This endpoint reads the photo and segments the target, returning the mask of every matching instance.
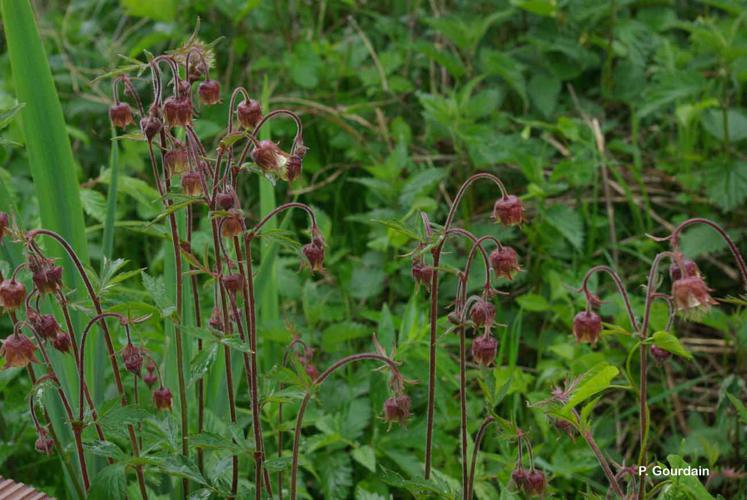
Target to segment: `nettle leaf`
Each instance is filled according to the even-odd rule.
[[[548,310],[552,307],[548,302],[543,296],[537,294],[530,293],[523,295],[516,298],[517,302],[524,310],[534,312],[540,312]]]
[[[203,350],[197,353],[191,361],[190,364],[190,375],[189,386],[193,385],[194,383],[203,378],[205,374],[214,361],[216,357],[218,346],[216,343],[209,346],[204,346]]]
[[[603,391],[609,387],[613,379],[617,376],[619,372],[618,368],[603,361],[589,370],[583,377],[582,381],[579,383],[569,399],[568,403],[564,406],[564,410],[569,410],[598,393]]]
[[[684,348],[677,337],[665,331],[658,331],[653,334],[652,337],[653,344],[664,350],[688,359],[692,359],[692,354]]]
[[[207,486],[209,484],[202,475],[196,465],[190,460],[181,455],[174,455],[163,458],[159,458],[156,463],[157,467],[164,472],[168,474],[188,479]]]
[[[269,459],[264,462],[265,466],[270,473],[275,473],[285,471],[290,469],[292,460],[291,456],[285,456],[283,457],[276,457]]]
[[[127,483],[125,465],[124,463],[118,462],[105,467],[95,475],[89,491],[88,498],[105,498],[109,500],[118,500],[126,498]]]
[[[439,182],[446,178],[449,173],[448,169],[444,168],[434,168],[436,167],[423,170],[410,177],[403,185],[399,199],[399,203],[404,207],[409,207],[415,198],[419,196],[427,195],[437,187]]]
[[[747,138],[747,115],[743,110],[737,109],[727,109],[726,116],[728,131],[728,140],[734,142],[740,141]],[[724,118],[722,109],[707,109],[701,116],[701,121],[705,130],[715,138],[721,141],[726,139],[724,131]]]
[[[176,311],[175,306],[169,297],[162,276],[153,277],[144,271],[141,271],[141,274],[144,287],[161,313],[162,318],[166,318],[172,316]]]
[[[353,484],[353,469],[348,456],[342,453],[336,453],[329,455],[324,455],[319,461],[319,469],[321,473],[321,487],[324,499],[344,499],[349,497],[350,490]]]
[[[376,462],[375,451],[371,446],[365,445],[354,449],[351,454],[356,461],[367,469],[374,473],[376,472]]]
[[[355,399],[350,403],[344,416],[340,430],[341,435],[350,441],[354,441],[360,438],[371,420],[371,407],[369,401],[365,399]]]
[[[747,199],[747,162],[739,161],[724,161],[716,165],[706,173],[705,188],[706,193],[711,201],[725,211],[730,211],[739,206]]]
[[[89,443],[85,443],[85,447],[87,450],[95,455],[114,459],[117,461],[123,461],[127,459],[127,455],[113,442],[97,440]]]
[[[744,403],[732,394],[727,393],[726,395],[734,406],[735,407],[740,418],[744,423],[747,423],[747,408]]]
[[[86,214],[100,223],[104,223],[106,215],[106,207],[107,205],[105,196],[101,192],[86,188],[82,188],[80,191],[80,197],[82,206]]]
[[[546,221],[560,233],[572,246],[578,250],[583,246],[584,238],[584,229],[583,220],[576,210],[566,205],[556,204],[549,207],[545,213]]]

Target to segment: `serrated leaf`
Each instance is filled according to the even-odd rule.
[[[117,461],[124,461],[128,456],[114,443],[107,441],[96,440],[85,444],[85,448],[91,453],[95,455],[114,459]]]
[[[653,334],[652,337],[653,344],[664,350],[688,359],[692,359],[692,354],[684,348],[677,337],[665,331],[658,331]]]
[[[524,310],[534,312],[540,312],[548,310],[551,306],[543,296],[531,293],[530,293],[517,297],[516,301]]]
[[[739,206],[747,199],[747,162],[734,160],[719,163],[706,172],[705,191],[711,201],[725,211],[730,211]]]
[[[549,207],[545,214],[546,221],[564,237],[575,249],[579,250],[582,248],[584,240],[584,229],[583,220],[576,210],[566,205],[556,204]]]
[[[607,389],[619,372],[618,368],[603,361],[589,370],[583,377],[572,393],[567,403],[564,407],[564,410],[569,410],[598,393]]]
[[[144,271],[141,271],[141,274],[144,287],[161,313],[162,318],[168,318],[176,312],[176,308],[175,306],[169,297],[162,276],[153,277]]]
[[[190,364],[190,375],[189,386],[193,385],[194,383],[203,378],[209,368],[213,363],[216,357],[218,346],[216,343],[209,346],[203,346],[203,350],[197,353],[191,361]]]
[[[365,445],[360,447],[353,449],[351,454],[354,459],[360,464],[369,470],[374,473],[376,472],[376,462],[375,451],[371,446]]]
[[[102,470],[98,472],[94,478],[88,493],[88,498],[105,498],[109,500],[118,500],[126,498],[126,494],[127,484],[125,467],[125,463],[116,463],[105,466]]]

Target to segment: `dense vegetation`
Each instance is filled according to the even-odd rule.
[[[93,326],[83,369],[98,416],[87,407],[81,436],[93,497],[178,498],[186,486],[196,498],[254,495],[257,440],[253,401],[260,400],[266,469],[276,498],[279,474],[289,496],[295,416],[306,393],[310,394],[299,442],[298,495],[313,498],[461,497],[464,493],[460,414],[460,334],[466,333],[466,438],[476,498],[606,496],[608,489],[638,495],[641,480],[629,465],[708,466],[710,477],[647,477],[646,496],[666,498],[744,498],[747,348],[744,263],[734,259],[729,242],[744,250],[747,182],[745,83],[747,79],[747,5],[741,0],[667,1],[524,0],[387,2],[206,0],[32,1],[47,59],[33,49],[33,30],[18,24],[20,0],[1,1],[6,43],[0,56],[0,211],[10,216],[0,227],[0,270],[7,281],[21,263],[54,256],[65,269],[61,293],[69,301],[70,325],[79,335],[97,312],[73,266],[46,235],[27,233],[43,226],[61,233],[78,252],[105,310],[124,316],[108,324],[120,364],[128,330],[143,353],[141,380],[121,369],[125,392],[139,398],[122,407],[99,325]],[[282,108],[298,114],[304,127],[300,144],[293,119],[272,119],[255,140],[272,139],[304,165],[299,178],[264,167],[257,153],[248,158],[232,202],[207,208],[191,202],[183,183],[162,197],[139,124],[153,98],[150,60],[163,53],[184,65],[191,49],[197,46],[221,92],[221,102],[207,107],[196,80],[194,130],[212,161],[218,149],[254,144],[249,132],[225,136],[232,88],[243,86],[266,114]],[[60,498],[79,498],[82,486],[75,431],[61,409],[56,387],[67,388],[77,415],[77,370],[71,356],[48,347],[59,380],[32,381],[20,358],[7,356],[17,330],[34,339],[6,299],[0,323],[6,369],[0,371],[0,475],[28,483]],[[215,274],[214,220],[231,218],[239,205],[250,229],[277,205],[307,203],[316,221],[299,209],[235,246],[246,251],[253,236],[257,322],[240,319],[248,294],[230,294],[231,282]],[[494,243],[485,239],[485,260],[466,237],[451,238],[440,253],[432,475],[425,480],[433,262],[452,205],[455,226],[478,237],[489,235],[515,250],[519,268],[493,257]],[[237,327],[256,328],[256,347],[217,335],[222,319],[211,321],[222,295],[241,312],[231,316]],[[114,129],[108,111],[118,99],[130,103],[136,123]],[[196,222],[178,272],[171,221],[186,242],[187,219]],[[487,177],[471,185],[458,207],[453,201],[461,185],[479,171],[499,177],[507,194]],[[231,419],[223,349],[232,359],[236,417]],[[493,206],[509,194],[519,196],[523,221]],[[54,112],[58,100],[38,78],[48,61],[65,123]],[[630,297],[632,317],[619,290],[599,265],[617,270]],[[360,352],[373,357],[323,375],[336,361]],[[647,382],[649,416],[640,427],[641,373]],[[31,265],[17,271],[19,281],[42,292]],[[149,389],[156,368],[174,403]],[[182,403],[186,403],[191,448],[182,450]],[[484,293],[485,261],[495,271],[490,283],[505,294]],[[164,98],[172,93],[168,60],[161,62]],[[63,321],[62,308],[44,297],[41,309]],[[179,376],[176,341],[185,339],[184,377]],[[727,239],[706,224],[684,222],[697,216],[726,229]],[[50,452],[46,432],[55,434],[64,458]],[[648,278],[657,252],[674,250]],[[236,250],[221,221],[227,255]],[[132,433],[144,455],[133,460]],[[143,98],[143,116],[138,115],[133,93]],[[646,428],[647,453],[641,454],[640,433]],[[474,257],[471,273],[461,274],[469,255]],[[175,286],[182,281],[185,293],[177,302]],[[69,138],[71,153],[53,137]],[[182,128],[173,139],[190,141]],[[254,351],[258,369],[249,376]],[[220,273],[239,274],[227,264]]]

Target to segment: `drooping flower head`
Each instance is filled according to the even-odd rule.
[[[241,102],[237,107],[237,116],[240,124],[247,129],[252,130],[257,126],[262,119],[262,112],[260,104],[255,99],[249,99]]]
[[[691,276],[686,276],[676,280],[672,286],[672,295],[676,309],[679,311],[690,314],[698,314],[707,312],[711,306],[718,303],[710,296],[710,290],[700,275],[696,274]]]
[[[133,123],[133,119],[132,112],[129,105],[124,102],[119,102],[111,105],[109,109],[109,116],[112,123],[115,127],[124,128]]]
[[[410,415],[411,400],[406,394],[392,396],[385,401],[384,406],[384,420],[390,424],[396,422],[400,424],[405,424]]]
[[[524,210],[520,199],[514,195],[506,195],[495,201],[493,212],[493,218],[503,224],[508,226],[521,224],[524,220]]]
[[[37,427],[37,438],[35,442],[35,448],[37,452],[47,455],[51,455],[54,449],[54,440],[50,438],[46,430],[42,427]]]
[[[513,274],[520,271],[521,269],[518,263],[517,254],[513,248],[506,246],[502,246],[490,252],[489,259],[490,265],[497,277],[504,277],[511,280]]]
[[[29,363],[36,362],[34,354],[36,347],[30,339],[24,335],[13,333],[3,340],[2,346],[0,346],[0,355],[2,355],[5,361],[5,368],[26,367]]]
[[[202,104],[207,105],[213,105],[220,102],[220,83],[215,80],[205,80],[198,86],[198,93]]]
[[[289,157],[287,153],[281,150],[277,144],[269,140],[261,140],[250,154],[252,160],[263,172],[276,174],[283,178],[282,171],[285,170]]]
[[[491,303],[480,297],[475,300],[470,311],[470,317],[477,327],[484,326],[489,327],[493,324],[496,312],[494,307]]]
[[[473,341],[471,350],[473,358],[478,365],[487,367],[493,364],[496,358],[498,347],[498,342],[493,336],[486,332],[486,333],[474,339]]]
[[[596,313],[592,311],[581,311],[575,317],[573,323],[573,333],[576,338],[577,342],[588,343],[595,345],[599,339],[602,329],[602,322],[600,316]]]
[[[163,386],[155,390],[153,394],[153,397],[155,405],[158,410],[165,410],[167,411],[171,410],[172,404],[172,392],[167,388]]]
[[[130,343],[128,343],[122,351],[122,358],[126,369],[130,372],[136,375],[140,375],[143,362],[143,356],[140,348]]]
[[[671,355],[671,353],[655,345],[651,345],[651,354],[655,360],[659,363],[666,361]]]
[[[14,278],[10,278],[0,282],[0,306],[6,310],[11,311],[17,309],[22,305],[26,295],[26,289],[22,282],[18,281]]]

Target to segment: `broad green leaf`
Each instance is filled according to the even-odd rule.
[[[603,391],[608,388],[612,381],[619,373],[618,368],[603,361],[589,370],[583,377],[571,395],[566,405],[564,406],[564,410],[568,410],[585,401],[596,394]]]
[[[367,445],[366,445],[353,449],[351,454],[354,459],[360,464],[369,470],[374,473],[376,472],[376,461],[375,452],[373,448]]]
[[[107,466],[97,473],[92,482],[88,498],[104,498],[110,500],[122,500],[126,498],[127,482],[125,463],[118,462]]]
[[[692,359],[692,354],[684,348],[677,337],[665,331],[658,331],[653,334],[652,337],[653,344],[664,350],[688,359]]]
[[[545,213],[546,221],[554,228],[578,250],[582,248],[584,240],[584,227],[582,219],[578,212],[569,206],[560,204],[556,204],[549,207]]]
[[[152,20],[169,22],[174,20],[176,14],[177,0],[121,0],[122,5],[130,16],[147,18]]]
[[[557,4],[556,0],[511,0],[511,4],[533,14],[550,17],[554,17],[556,13]]]
[[[745,423],[747,423],[747,409],[745,406],[745,404],[732,394],[726,393],[727,396],[734,406],[741,420]]]
[[[527,311],[534,312],[540,312],[544,311],[549,310],[551,306],[543,296],[537,294],[530,293],[517,297],[516,301],[521,307]]]
[[[142,280],[145,288],[153,301],[160,311],[163,318],[171,317],[176,312],[176,308],[173,302],[167,293],[165,284],[162,276],[153,277],[144,271],[141,271]]]
[[[718,162],[705,172],[705,190],[710,200],[725,211],[730,211],[740,206],[747,198],[747,162],[735,160]]]
[[[360,323],[349,321],[331,325],[324,330],[321,337],[322,349],[325,351],[334,352],[339,349],[339,344],[351,340],[366,337],[373,333],[372,328]]]

